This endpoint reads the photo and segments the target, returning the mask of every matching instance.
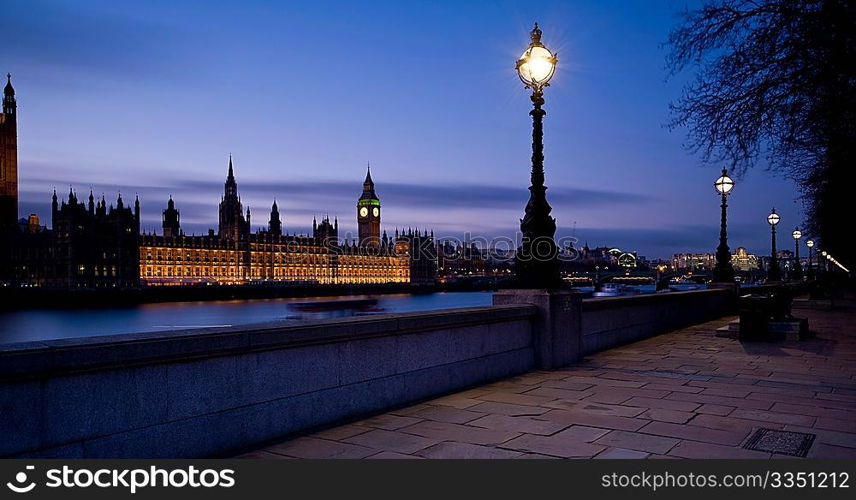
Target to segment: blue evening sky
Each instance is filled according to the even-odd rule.
[[[573,234],[590,245],[615,246],[651,257],[666,257],[677,251],[712,251],[717,244],[719,208],[712,184],[719,167],[702,165],[682,148],[686,133],[667,130],[668,103],[679,96],[685,76],[667,80],[664,42],[682,7],[697,5],[694,0],[479,1],[164,1],[4,0],[0,71],[12,73],[19,104],[19,151],[22,212],[36,212],[47,222],[52,187],[65,195],[72,184],[81,196],[91,188],[113,200],[119,190],[126,200],[141,195],[144,230],[160,230],[160,212],[173,194],[187,233],[214,228],[230,151],[233,155],[242,202],[252,209],[254,228],[266,223],[272,200],[276,197],[288,231],[306,232],[314,215],[339,216],[342,232],[355,229],[355,207],[368,160],[383,204],[383,226],[433,228],[437,235],[513,236],[527,198],[531,134],[528,96],[514,73],[514,62],[526,46],[532,21],[540,21],[546,44],[559,52],[560,68],[547,92],[545,131],[547,183],[561,237]],[[765,254],[769,236],[764,216],[775,204],[788,231],[802,217],[793,184],[760,167],[741,179],[730,201],[730,244]]]

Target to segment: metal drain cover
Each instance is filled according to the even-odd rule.
[[[765,452],[795,456],[800,457],[805,457],[812,445],[816,436],[815,434],[786,431],[782,431],[765,428],[759,428],[754,432],[743,446],[743,448]]]

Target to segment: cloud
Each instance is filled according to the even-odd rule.
[[[525,191],[502,186],[446,186],[392,183],[379,185],[379,193],[386,206],[401,206],[397,217],[422,216],[428,207],[442,206],[446,210],[433,210],[431,225],[384,218],[384,227],[396,226],[431,227],[437,236],[464,239],[465,233],[489,239],[498,237],[515,238],[518,228],[513,222],[521,210]],[[267,224],[271,200],[275,193],[288,231],[302,233],[310,232],[312,215],[339,214],[342,234],[355,230],[351,211],[362,188],[350,182],[308,182],[268,183],[249,182],[239,183],[239,191],[246,206],[252,206],[253,228]],[[556,238],[576,237],[580,244],[587,243],[591,246],[613,246],[638,252],[649,257],[667,257],[676,252],[712,252],[717,244],[718,227],[714,225],[678,225],[656,228],[628,227],[599,228],[559,226]],[[160,231],[161,214],[171,193],[181,213],[182,227],[189,233],[201,234],[217,226],[217,209],[223,184],[203,181],[187,181],[180,187],[146,186],[136,189],[141,199],[143,229]],[[632,194],[567,188],[550,189],[550,200],[555,205],[564,204],[590,205],[623,204],[629,207],[655,200]],[[50,196],[51,188],[43,181],[30,183],[21,193],[21,214],[39,213],[43,224],[49,223]],[[731,247],[746,246],[751,252],[764,253],[766,240],[751,224],[733,224],[730,228]],[[94,184],[93,190],[99,198],[102,191],[107,193],[108,203],[115,202],[118,186]],[[467,213],[482,209],[489,216],[462,218],[461,213]],[[127,188],[123,191],[126,203],[133,198],[135,192]],[[80,186],[78,197],[87,197],[89,188]],[[32,189],[33,184],[43,184],[44,190]],[[68,196],[66,190],[60,190],[60,197]],[[61,181],[57,185],[69,185]]]
[[[450,185],[378,182],[376,188],[385,206],[384,227],[424,227],[434,229],[437,235],[461,237],[467,232],[489,238],[498,236],[513,237],[529,192],[525,189],[500,185]],[[68,172],[81,170],[40,163],[27,168],[28,173],[21,185],[21,214],[38,213],[43,223],[50,224],[50,193],[55,185],[61,196],[66,196],[69,184],[74,185],[80,198],[87,196],[91,185],[96,196],[106,193],[108,203],[114,202],[120,189],[127,203],[138,192],[142,206],[142,225],[145,230],[160,232],[161,214],[171,194],[181,212],[182,226],[186,232],[200,234],[217,226],[217,209],[223,190],[223,180],[178,179],[163,175],[155,179],[132,173],[125,179],[134,186],[119,186],[112,182],[87,182],[68,178]],[[592,221],[600,213],[610,213],[617,209],[630,214],[625,220],[639,223],[639,227],[622,227],[624,223],[610,225],[619,227],[577,227],[575,233],[565,217],[556,237],[574,236],[591,245],[615,246],[637,251],[649,257],[667,257],[676,252],[712,252],[717,244],[718,230],[717,225],[663,224],[660,228],[655,217],[640,216],[640,206],[657,206],[661,200],[640,194],[617,191],[582,189],[559,186],[549,189],[548,198],[552,205],[566,212],[588,210]],[[252,207],[253,228],[267,224],[271,202],[276,197],[288,232],[309,233],[313,216],[338,215],[342,233],[355,230],[354,204],[362,189],[361,183],[350,181],[297,180],[290,182],[241,181],[238,177],[239,193],[245,206]],[[759,232],[757,224],[734,222],[729,225],[730,247],[745,246],[752,252],[763,254],[768,246],[768,233]],[[97,180],[97,175],[85,171],[80,177]]]
[[[82,193],[86,193],[91,185],[95,193],[115,193],[120,190],[127,194],[140,193],[144,213],[165,204],[171,194],[182,213],[182,220],[190,222],[216,221],[216,207],[223,189],[222,181],[192,180],[164,180],[142,186],[125,187],[103,183],[81,184],[80,180],[64,179],[48,179],[43,175],[35,178],[28,177],[21,198],[36,205],[40,202],[48,204],[51,188],[73,185]],[[377,192],[386,207],[396,207],[406,212],[429,209],[435,212],[455,212],[462,209],[477,210],[520,210],[529,195],[527,189],[496,185],[439,185],[396,183],[377,183]],[[289,215],[296,215],[350,213],[362,190],[362,185],[352,182],[322,181],[267,182],[239,182],[239,192],[245,204],[257,210],[268,210],[274,197]],[[589,208],[598,206],[633,205],[652,202],[652,198],[632,193],[557,187],[548,190],[548,197],[554,205]],[[451,219],[444,222],[459,223],[459,219]],[[48,172],[61,172],[56,168],[49,168]],[[67,188],[57,190],[67,194]],[[438,226],[445,221],[439,219]]]
[[[495,185],[437,185],[394,183],[377,183],[376,190],[384,203],[420,207],[428,206],[454,208],[463,207],[498,208],[519,207],[521,198],[524,202],[528,195],[527,189]],[[350,201],[356,200],[363,187],[352,182],[308,182],[239,182],[239,188],[242,193],[253,195],[271,194],[279,193],[290,198],[316,199],[320,196],[329,199],[346,199]],[[653,200],[640,194],[559,187],[548,189],[548,197],[552,203],[571,205],[603,205],[641,203]],[[180,185],[193,191],[208,192],[221,189],[222,184],[202,181],[189,181]]]

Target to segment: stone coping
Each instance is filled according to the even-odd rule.
[[[409,334],[441,329],[526,319],[536,315],[536,307],[529,305],[508,305],[380,315],[296,323],[270,322],[229,327],[128,334],[28,342],[0,345],[0,382],[19,379],[30,379],[54,375],[103,370],[120,367],[222,356],[241,352],[262,351],[348,341],[375,337]]]
[[[703,290],[695,290],[675,292],[647,294],[629,296],[587,298],[582,301],[583,311],[590,311],[645,304],[652,302],[660,302],[672,299],[676,301],[680,300],[708,295],[731,295],[732,291],[725,289],[707,289]]]

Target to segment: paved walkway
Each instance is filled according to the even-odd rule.
[[[787,457],[779,454],[742,448],[759,427],[816,435],[808,451],[808,457],[856,458],[856,304],[851,300],[835,311],[794,311],[797,316],[808,317],[817,338],[811,340],[744,344],[714,335],[715,329],[733,318],[725,318],[595,354],[574,367],[552,372],[533,372],[288,441],[244,456],[256,458],[751,458]],[[783,436],[765,438],[768,446]]]

